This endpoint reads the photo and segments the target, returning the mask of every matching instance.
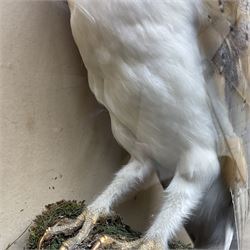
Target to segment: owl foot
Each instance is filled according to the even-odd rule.
[[[42,249],[43,242],[46,241],[59,234],[70,235],[76,231],[84,224],[84,226],[74,238],[71,238],[62,244],[64,245],[59,249],[73,249],[69,247],[76,242],[77,243],[83,240],[81,240],[81,239],[86,237],[93,227],[95,223],[100,216],[92,213],[86,209],[75,219],[74,220],[70,219],[64,219],[55,224],[53,227],[49,227],[41,238],[39,242],[38,249]],[[64,246],[66,247],[68,248],[64,248]]]

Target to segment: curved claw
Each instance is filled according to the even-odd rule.
[[[64,243],[60,246],[59,250],[69,250],[70,249],[68,244],[66,242],[62,242]]]
[[[47,228],[45,232],[39,241],[38,248],[38,250],[42,249],[42,245],[45,240],[48,240],[52,237],[50,232],[51,230],[50,226],[49,228]]]
[[[92,250],[96,250],[100,248],[98,247],[106,246],[118,241],[111,237],[107,235],[104,235],[99,238],[91,249]]]
[[[59,250],[68,250],[68,248],[62,245]]]
[[[70,250],[75,249],[75,248],[78,244],[78,242],[76,238],[74,237],[75,238],[71,238],[63,242],[60,248],[58,249],[61,250]]]

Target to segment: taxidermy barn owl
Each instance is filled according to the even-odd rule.
[[[164,202],[142,239],[130,242],[117,241],[108,236],[103,236],[97,241],[94,250],[116,241],[119,249],[168,249],[168,243],[179,228],[184,225],[194,242],[196,248],[230,249],[235,235],[231,197],[228,188],[223,181],[217,154],[217,146],[218,136],[210,103],[217,103],[223,111],[223,105],[217,98],[215,93],[209,98],[207,91],[207,83],[204,76],[203,57],[197,34],[208,16],[208,7],[203,0],[68,0],[71,13],[71,25],[74,38],[88,72],[89,85],[97,100],[106,107],[110,115],[113,135],[121,146],[131,155],[130,161],[115,176],[110,184],[88,207],[76,220],[67,224],[49,228],[42,239],[48,238],[59,233],[67,233],[82,228],[77,235],[63,243],[60,249],[73,249],[86,238],[99,218],[110,214],[114,205],[122,201],[128,194],[139,190],[155,171],[164,187]],[[228,117],[224,110],[223,116]]]

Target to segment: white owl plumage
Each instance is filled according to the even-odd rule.
[[[120,201],[132,190],[138,190],[143,182],[147,181],[154,170],[156,170],[162,183],[166,185],[164,202],[158,214],[138,247],[140,249],[167,249],[168,242],[180,226],[188,219],[187,228],[193,235],[196,247],[222,247],[229,250],[234,232],[231,197],[221,178],[216,146],[218,137],[207,91],[203,70],[203,56],[199,46],[198,32],[202,14],[207,18],[206,9],[201,0],[176,1],[164,0],[139,0],[111,0],[107,1],[95,0],[69,0],[71,11],[71,25],[74,38],[88,72],[89,85],[97,100],[106,107],[110,115],[113,133],[116,139],[131,155],[130,162],[119,171],[113,181],[99,197],[87,209],[96,218],[110,213],[114,204]],[[68,248],[85,238],[90,229],[84,223],[81,236],[63,244]],[[155,242],[153,246],[147,242]]]

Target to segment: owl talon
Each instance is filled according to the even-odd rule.
[[[119,242],[119,241],[115,239],[110,236],[106,235],[104,235],[99,238],[91,249],[92,250],[97,250],[101,247],[111,245],[113,243],[119,244],[122,242]]]
[[[51,227],[47,228],[45,232],[39,241],[38,249],[40,249],[38,250],[42,249],[42,245],[44,241],[48,240],[52,237],[50,232],[51,228],[49,228]]]

